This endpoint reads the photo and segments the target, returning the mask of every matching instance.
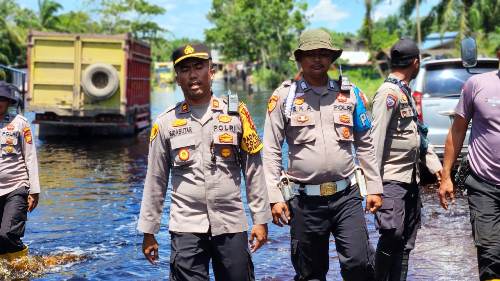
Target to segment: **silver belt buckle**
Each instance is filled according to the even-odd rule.
[[[320,185],[320,196],[327,196],[334,195],[337,191],[337,186],[336,182],[328,182]]]

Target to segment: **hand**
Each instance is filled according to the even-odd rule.
[[[442,170],[441,170],[435,173],[435,175],[437,180],[437,184],[439,184],[440,186],[441,182],[442,174]]]
[[[452,205],[455,201],[454,191],[454,187],[450,177],[446,177],[440,184],[438,193],[441,206],[446,210],[448,209],[448,197],[450,198]]]
[[[250,248],[252,253],[257,251],[260,247],[266,243],[268,231],[267,224],[257,224],[252,227],[250,238],[249,243],[250,241]],[[256,239],[255,243],[254,244],[254,239]]]
[[[159,258],[158,252],[159,246],[153,234],[145,233],[144,232],[143,245],[142,243],[143,253],[146,258],[151,264],[155,265]]]
[[[28,197],[28,212],[31,212],[37,207],[39,199],[39,194],[37,193],[35,194],[29,194]]]
[[[290,212],[288,206],[285,202],[277,202],[279,203],[275,203],[271,204],[271,208],[273,219],[273,223],[283,228],[283,224],[288,224],[290,219]]]
[[[382,206],[382,198],[381,194],[368,194],[366,198],[366,207],[365,211],[369,212],[373,214]]]

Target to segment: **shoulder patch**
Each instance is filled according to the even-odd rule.
[[[152,142],[157,136],[159,132],[159,127],[158,123],[155,122],[152,127],[150,137],[150,142]]]
[[[392,94],[388,94],[386,98],[386,103],[387,109],[389,109],[395,106],[397,102],[398,99],[396,95]]]
[[[32,135],[30,127],[28,126],[23,129],[23,135],[24,139],[27,144],[32,144]]]
[[[256,131],[256,128],[254,123],[247,108],[244,103],[240,103],[239,110],[240,119],[242,124],[242,140],[240,145],[242,150],[250,154],[254,154],[259,152],[263,148],[263,144],[261,140]]]
[[[268,113],[271,113],[275,108],[279,99],[279,96],[277,94],[273,94],[269,99],[267,107],[268,111]]]

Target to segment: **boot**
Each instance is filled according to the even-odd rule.
[[[409,258],[410,251],[405,250],[402,257],[402,264],[400,281],[406,281],[407,277],[408,270]]]

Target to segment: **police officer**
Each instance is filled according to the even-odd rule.
[[[330,66],[341,54],[342,50],[334,47],[330,35],[326,32],[320,29],[303,31],[299,39],[299,46],[294,52],[294,58],[302,69],[302,78],[298,81],[285,81],[272,95],[269,100],[265,124],[263,157],[269,195],[272,206],[273,222],[278,225],[291,224],[291,259],[296,272],[295,280],[326,280],[329,264],[329,241],[330,233],[334,235],[341,268],[341,274],[344,280],[371,280],[373,273],[373,249],[369,243],[361,196],[357,183],[364,177],[356,178],[355,173],[357,167],[354,162],[353,145],[365,174],[368,188],[367,209],[374,213],[381,204],[382,184],[377,167],[373,143],[370,134],[371,124],[366,111],[366,99],[360,89],[346,84],[341,91],[339,82],[329,79],[327,72]],[[295,196],[286,203],[278,185],[282,171],[282,147],[285,139],[288,145],[288,169],[286,173],[293,186]]]
[[[480,280],[500,280],[500,89],[500,65],[498,70],[474,75],[465,82],[459,102],[455,108],[456,115],[447,137],[445,145],[443,180],[439,189],[439,199],[443,208],[448,210],[448,197],[454,198],[454,187],[451,178],[451,172],[461,148],[469,126],[472,121],[467,159],[470,164],[469,172],[464,183],[466,188],[470,212],[470,220],[472,227],[472,234],[477,251],[477,258]],[[498,58],[500,61],[500,44],[496,49]]]
[[[21,240],[24,235],[27,212],[30,212],[37,207],[40,190],[38,171],[36,150],[28,120],[20,114],[15,115],[8,112],[9,106],[16,104],[17,100],[14,94],[14,87],[0,80],[0,258],[12,258],[27,254],[27,248]]]
[[[171,237],[170,280],[208,280],[208,266],[211,258],[216,280],[254,280],[253,265],[248,247],[247,222],[240,193],[241,171],[246,185],[247,200],[254,224],[250,235],[251,251],[255,251],[267,241],[267,222],[271,217],[260,153],[262,145],[251,117],[245,105],[234,100],[215,97],[210,90],[214,73],[209,49],[204,44],[188,44],[175,50],[172,55],[178,85],[182,88],[185,100],[168,109],[157,118],[151,130],[148,166],[138,225],[138,229],[144,233],[143,251],[147,259],[153,264],[158,258],[158,244],[153,235],[158,232],[170,171],[172,187],[169,226]]]
[[[441,163],[430,147],[424,147],[426,139],[421,140],[423,125],[418,122],[416,110],[408,83],[416,77],[420,67],[419,50],[416,44],[410,39],[401,39],[391,49],[391,73],[377,91],[373,101],[373,137],[376,144],[377,158],[384,186],[383,204],[376,214],[376,226],[379,230],[380,235],[376,255],[376,280],[406,280],[409,253],[414,247],[417,231],[420,226],[421,204],[418,185],[419,181],[419,162],[423,161],[430,171],[440,178]]]

